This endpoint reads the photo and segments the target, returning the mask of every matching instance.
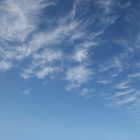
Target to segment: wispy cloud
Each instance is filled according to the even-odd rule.
[[[0,31],[0,37],[3,39],[13,41],[25,41],[30,33],[34,31],[36,29],[37,25],[40,22],[36,21],[39,19],[37,17],[41,10],[41,9],[45,8],[45,6],[48,6],[53,3],[48,2],[48,4],[46,5],[43,4],[43,0],[26,0],[22,1],[14,0],[6,0],[2,2],[1,3],[0,10],[1,14]]]
[[[96,1],[88,0],[74,0],[70,10],[66,12],[60,10],[60,14],[57,18],[48,16],[49,11],[54,5],[57,10],[57,4],[62,1],[38,0],[26,0],[22,1],[14,0],[5,0],[1,2],[0,9],[0,71],[5,72],[13,68],[18,68],[19,72],[24,79],[28,79],[34,77],[41,79],[48,77],[51,75],[55,76],[58,72],[63,76],[60,78],[66,81],[65,89],[69,90],[78,89],[81,96],[86,96],[95,91],[88,88],[88,86],[84,88],[82,86],[87,84],[91,81],[102,86],[108,86],[109,91],[108,95],[111,97],[110,93],[114,92],[113,101],[119,106],[127,105],[127,107],[135,104],[139,105],[138,102],[139,98],[137,82],[140,76],[139,69],[139,63],[135,64],[132,61],[136,59],[135,55],[139,53],[139,44],[140,40],[138,35],[140,32],[134,27],[140,27],[138,23],[140,18],[139,11],[129,3],[124,4],[119,0],[100,0]],[[112,52],[117,48],[118,53]],[[120,34],[120,28],[124,30]],[[109,50],[110,46],[114,49]],[[96,76],[95,80],[92,76]],[[130,10],[127,10],[128,6]]]
[[[129,81],[123,81],[115,85],[115,88],[118,89],[128,89],[130,87],[129,83],[130,85]]]
[[[73,6],[72,11],[62,18],[58,19],[59,20],[54,20],[56,25],[54,28],[50,27],[43,31],[38,30],[40,22],[39,19],[39,15],[42,14],[42,9],[56,4],[54,1],[47,1],[39,0],[35,1],[33,0],[21,2],[14,0],[9,1],[5,0],[2,4],[1,9],[3,16],[1,20],[1,42],[5,47],[0,47],[1,67],[1,71],[5,71],[10,69],[15,66],[15,62],[18,66],[18,62],[23,62],[28,60],[28,63],[20,68],[22,72],[20,72],[22,77],[26,79],[33,77],[44,78],[50,74],[54,74],[63,70],[61,63],[65,63],[65,60],[72,61],[72,63],[76,62],[81,63],[85,63],[85,65],[76,67],[74,69],[75,74],[81,73],[77,78],[73,76],[75,82],[79,85],[87,81],[88,81],[88,76],[91,70],[88,68],[86,68],[86,61],[89,59],[89,49],[96,44],[95,38],[99,35],[96,31],[93,36],[93,33],[87,30],[90,23],[90,20],[75,18],[78,13],[78,8],[82,3],[82,1],[75,1]],[[68,59],[66,53],[63,48],[63,46],[68,47],[74,45],[72,55],[71,53],[72,58]],[[75,41],[78,41],[79,43],[74,44]],[[11,49],[11,44],[13,44],[13,49]],[[67,74],[67,80],[70,78]],[[62,48],[59,46],[63,44]],[[10,41],[11,43],[7,42]],[[13,24],[13,26],[10,25]],[[75,70],[78,69],[78,71]],[[66,72],[67,73],[71,72]]]
[[[134,103],[137,99],[137,97],[135,96],[130,96],[126,97],[123,99],[117,101],[116,103],[120,106],[130,105],[130,104]]]
[[[93,88],[84,88],[79,91],[79,95],[82,96],[89,98],[93,96],[95,91],[95,89]]]
[[[136,72],[136,73],[129,74],[129,77],[134,78],[140,78],[140,72]]]
[[[23,78],[27,79],[28,78],[36,76],[37,77],[41,79],[46,77],[47,76],[60,70],[60,67],[57,63],[56,65],[57,61],[58,61],[62,59],[62,52],[60,51],[50,49],[46,49],[42,51],[43,52],[33,54],[32,59],[32,61],[31,66],[29,66],[23,70],[22,74],[21,74]]]
[[[91,75],[94,73],[91,71],[92,70],[88,68],[83,65],[78,65],[80,66],[76,66],[68,69],[68,71],[66,71],[66,75],[65,79],[69,81],[71,83],[65,88],[69,90],[70,90],[76,87],[78,87],[82,84],[83,84],[89,80]]]
[[[132,93],[132,95],[135,91],[135,89],[134,88],[130,89],[132,88],[128,89],[124,91],[117,91],[119,92],[115,93],[115,97],[118,97],[125,96]]]
[[[13,65],[12,64],[11,62],[5,61],[4,60],[0,62],[0,71],[4,72],[6,69],[6,71],[11,69]]]
[[[109,84],[113,82],[110,80],[102,79],[98,79],[97,82],[99,84]]]

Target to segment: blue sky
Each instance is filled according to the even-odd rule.
[[[139,0],[23,0],[4,0],[0,2],[0,139],[5,140],[98,140],[139,140],[140,136],[140,90],[139,86],[140,82],[140,15],[140,4]]]

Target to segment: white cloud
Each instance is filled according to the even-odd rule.
[[[61,66],[54,63],[56,63],[62,59],[62,52],[57,50],[51,49],[44,49],[43,51],[39,53],[35,53],[32,57],[32,62],[30,67],[30,64],[27,68],[26,67],[23,71],[21,75],[22,77],[26,79],[31,77],[35,77],[33,76],[40,78],[40,79],[44,78],[50,74],[53,74],[57,72],[62,68],[59,67]]]
[[[53,74],[61,70],[57,67],[44,67],[39,70],[35,72],[35,76],[40,79],[42,79],[51,74]]]
[[[109,84],[113,82],[111,80],[99,79],[97,81],[98,84]]]
[[[77,49],[73,57],[74,60],[80,62],[82,62],[86,60],[88,56],[88,49],[86,48],[81,48]]]
[[[12,69],[10,68],[14,66],[13,65],[11,62],[6,61],[2,60],[4,61],[0,61],[0,71],[4,72],[4,71]]]
[[[62,59],[62,52],[57,50],[51,49],[44,49],[41,53],[37,53],[33,54],[32,59],[33,57],[34,65],[38,64],[36,65],[38,65],[39,62],[39,65],[42,65],[53,62],[54,61]]]
[[[25,1],[17,0],[5,0],[1,3],[0,8],[1,17],[0,22],[0,38],[12,41],[25,41],[30,33],[37,27],[38,21],[36,20],[38,20],[37,16],[42,8],[44,8],[43,4],[43,0],[23,0]]]
[[[4,71],[9,70],[16,65],[23,63],[19,68],[21,75],[24,79],[35,77],[41,79],[51,76],[55,76],[58,72],[62,74],[66,78],[61,78],[67,81],[66,89],[69,90],[78,89],[79,95],[84,96],[90,96],[94,91],[94,89],[89,89],[88,87],[82,88],[82,85],[86,85],[92,76],[95,71],[93,72],[91,67],[95,66],[97,77],[103,75],[103,78],[92,81],[99,84],[108,84],[115,93],[113,96],[114,102],[121,106],[126,105],[132,104],[139,98],[136,93],[135,89],[131,88],[131,82],[133,83],[133,81],[120,81],[119,78],[120,74],[124,69],[128,69],[127,64],[130,59],[130,51],[134,53],[134,49],[130,48],[129,42],[123,38],[123,42],[119,42],[118,37],[116,41],[119,45],[125,46],[127,52],[113,57],[110,59],[102,63],[91,58],[91,54],[96,52],[94,49],[107,40],[103,35],[108,27],[115,22],[118,16],[115,12],[115,5],[117,1],[111,0],[100,0],[94,3],[98,3],[97,14],[92,14],[89,18],[86,12],[90,11],[91,12],[87,4],[90,4],[91,0],[78,0],[74,1],[72,10],[67,13],[63,13],[62,17],[54,19],[49,19],[47,20],[51,20],[52,26],[45,21],[43,30],[39,30],[38,25],[42,22],[40,19],[40,15],[44,7],[45,8],[53,5],[56,3],[54,1],[34,0],[4,0],[0,6],[0,17],[1,15],[0,24],[0,71]],[[140,78],[140,72],[130,74],[126,77],[131,79]],[[45,19],[48,19],[47,13],[43,13]],[[25,94],[30,92],[25,90]],[[93,56],[97,57],[98,53]],[[97,21],[98,25],[95,25]],[[137,43],[137,47],[140,42]],[[80,14],[80,17],[77,15]]]
[[[130,113],[135,116],[137,116],[138,115],[140,111],[139,106],[140,108],[140,101],[139,90],[138,90],[134,88],[128,88],[130,89],[126,89],[114,91],[115,93],[116,94],[108,95],[108,98],[107,98],[110,103],[111,101],[111,107],[117,107],[125,109],[125,111],[126,111]]]
[[[91,75],[94,73],[91,71],[92,70],[83,65],[78,65],[80,66],[76,66],[68,69],[68,71],[66,71],[66,75],[65,79],[71,83],[67,86],[67,88],[68,90],[78,87],[82,84],[83,84],[89,80]]]
[[[39,22],[40,24],[39,18],[39,14],[40,14],[42,9],[50,6],[55,4],[54,1],[34,0],[16,1],[18,0],[5,0],[0,7],[0,12],[1,10],[2,17],[0,20],[0,32],[1,30],[0,36],[2,43],[3,47],[0,47],[0,54],[2,63],[8,66],[9,64],[9,67],[5,68],[5,70],[9,69],[16,64],[29,58],[40,50],[49,47],[57,48],[57,45],[59,45],[63,43],[63,41],[68,40],[68,44],[66,44],[67,46],[72,45],[75,40],[82,40],[82,43],[84,43],[84,49],[78,48],[80,49],[75,52],[75,60],[71,60],[74,61],[82,61],[82,60],[87,58],[87,53],[88,49],[86,47],[93,45],[96,43],[92,40],[88,41],[88,38],[90,38],[90,32],[86,29],[89,23],[84,19],[71,19],[72,14],[71,16],[69,13],[65,16],[55,21],[56,26],[52,28],[52,27],[46,29],[48,30],[41,31],[37,31],[38,27]],[[81,2],[83,1],[76,1],[75,4],[77,9]],[[13,43],[13,47],[5,41],[3,40],[9,40]],[[28,35],[31,34],[31,36]]]
[[[133,87],[132,89],[128,89],[124,91],[122,91],[115,93],[115,97],[127,96],[128,95],[132,93],[132,94],[135,93],[135,89]]]
[[[137,97],[132,95],[133,96],[129,96],[117,101],[117,103],[116,101],[117,105],[121,106],[128,105],[129,105],[133,103],[137,100]]]
[[[137,73],[129,74],[129,77],[134,78],[140,78],[140,72],[135,72]]]
[[[21,74],[21,75],[24,79],[28,79],[32,77],[36,77],[40,79],[42,79],[46,77],[47,76],[48,76],[52,74],[54,75],[55,73],[60,72],[61,69],[59,67],[46,66],[36,69],[33,67],[25,69],[23,71]]]
[[[114,0],[98,0],[99,7],[103,9],[105,14],[106,14],[106,15],[111,13],[115,10],[113,8],[115,1]]]
[[[116,8],[124,8],[129,6],[128,3],[120,6],[120,1],[112,0],[99,0],[95,1],[89,0],[75,0],[72,9],[67,13],[63,12],[62,17],[54,19],[50,18],[49,20],[47,14],[47,8],[43,14],[43,8],[49,7],[49,10],[51,10],[50,6],[57,4],[52,0],[4,0],[0,6],[0,71],[6,71],[17,65],[19,68],[21,75],[24,79],[28,79],[34,77],[41,79],[53,76],[55,77],[57,73],[61,73],[62,77],[66,83],[66,90],[76,91],[80,96],[91,97],[95,91],[94,88],[90,88],[87,86],[94,73],[97,80],[93,82],[106,86],[109,91],[115,94],[107,93],[110,98],[109,102],[113,102],[116,106],[125,107],[127,111],[131,107],[134,112],[140,109],[140,95],[137,87],[135,87],[134,82],[140,78],[139,68],[140,64],[134,65],[133,69],[137,68],[139,71],[128,74],[124,71],[132,68],[132,63],[128,64],[132,57],[139,48],[139,37],[135,37],[138,39],[127,40],[124,36],[115,39],[110,36],[109,41],[105,35],[106,31],[110,25],[114,23],[120,15],[117,12]],[[98,54],[91,55],[96,52],[96,47],[100,47],[100,43],[113,41],[123,48],[119,49],[124,52],[100,63],[100,60],[92,59],[98,55]],[[97,4],[96,10],[97,14],[93,14],[89,16],[86,12],[91,12],[90,9],[92,2]],[[139,23],[138,20],[129,20],[133,18],[133,14],[131,13],[126,15],[124,20],[130,23],[135,21],[135,25]],[[26,88],[23,92],[24,95],[29,95],[31,91]],[[44,26],[43,30],[39,30],[38,26],[40,23]],[[125,79],[130,79],[125,81],[121,75],[123,72]],[[139,17],[139,12],[135,11],[137,17]],[[42,15],[45,22],[41,21]],[[94,72],[91,68],[95,66]],[[51,24],[47,24],[50,19]],[[126,30],[132,34],[131,30]],[[20,65],[23,61],[24,65]],[[95,25],[97,21],[98,25]],[[131,36],[127,37],[131,39]],[[100,53],[103,53],[102,49]]]
[[[129,84],[131,83],[128,81],[123,81],[115,85],[115,88],[118,89],[127,89],[131,86]]]
[[[95,89],[91,88],[83,88],[83,89],[79,91],[79,95],[81,96],[88,97],[88,98],[92,97],[92,96],[95,91]]]

